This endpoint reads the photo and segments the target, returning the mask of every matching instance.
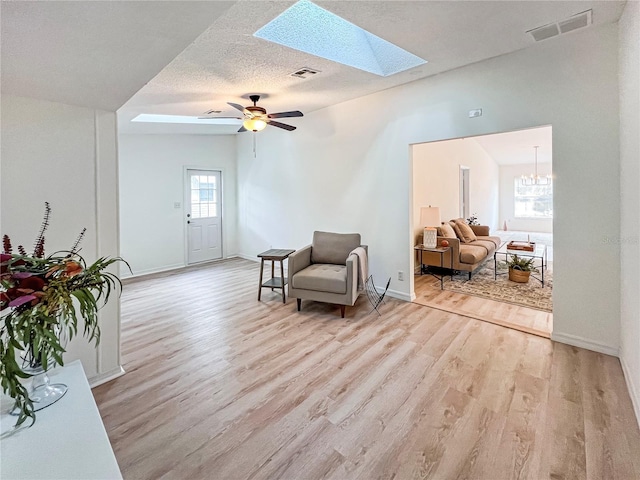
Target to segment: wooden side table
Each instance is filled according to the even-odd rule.
[[[282,302],[286,304],[285,289],[287,282],[284,275],[283,261],[296,251],[295,250],[283,249],[271,249],[258,254],[258,257],[261,258],[260,276],[258,296],[258,301],[260,301],[262,288],[271,288],[271,290],[278,289],[282,290]],[[263,273],[265,260],[271,260],[271,278],[263,283]],[[274,274],[274,265],[275,261],[280,261],[280,277],[276,278]]]
[[[423,252],[436,253],[440,255],[440,268],[448,268],[452,270],[451,263],[449,267],[444,266],[444,257],[445,253],[449,251],[451,247],[443,247],[429,248],[422,245],[416,245],[413,249],[419,251],[420,261],[420,275],[424,274],[423,273]],[[446,275],[442,274],[438,276],[437,274],[431,273],[427,270],[427,274],[432,276],[439,280],[441,284],[441,290],[443,290],[443,282]],[[450,258],[450,262],[452,262],[452,258]]]

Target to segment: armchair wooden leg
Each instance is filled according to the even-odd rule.
[[[340,307],[341,313],[341,317],[343,318],[345,317],[345,313],[346,307],[345,305],[341,305]]]
[[[300,311],[301,309],[301,299],[299,298],[296,299],[297,303],[297,311]]]

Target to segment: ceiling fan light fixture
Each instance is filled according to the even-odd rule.
[[[263,130],[267,125],[266,121],[260,118],[253,118],[244,120],[243,125],[246,130],[257,132]]]

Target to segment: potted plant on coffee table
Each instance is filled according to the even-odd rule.
[[[539,271],[534,264],[534,257],[526,258],[514,254],[509,256],[511,257],[504,263],[509,269],[509,280],[519,283],[527,283],[529,280],[531,272],[537,272]]]

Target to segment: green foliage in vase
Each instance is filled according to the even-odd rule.
[[[523,271],[535,272],[539,272],[538,268],[534,265],[534,258],[530,257],[529,258],[521,257],[513,253],[508,260],[504,262],[500,262],[500,266],[506,266],[511,269]]]
[[[41,365],[45,371],[53,364],[63,365],[64,342],[60,339],[71,340],[78,332],[79,319],[83,319],[82,334],[91,342],[99,343],[100,333],[98,310],[107,303],[113,290],[122,287],[119,278],[106,269],[117,262],[126,262],[120,258],[100,258],[89,266],[77,251],[86,230],[81,232],[71,249],[48,256],[44,254],[45,232],[49,224],[50,206],[45,202],[45,216],[31,256],[27,254],[23,246],[17,247],[19,253],[15,254],[9,237],[4,234],[0,267],[0,381],[4,392],[15,400],[15,407],[18,413],[17,427],[30,418],[35,421],[34,406],[29,398],[27,388],[19,381],[33,376],[28,372]]]

